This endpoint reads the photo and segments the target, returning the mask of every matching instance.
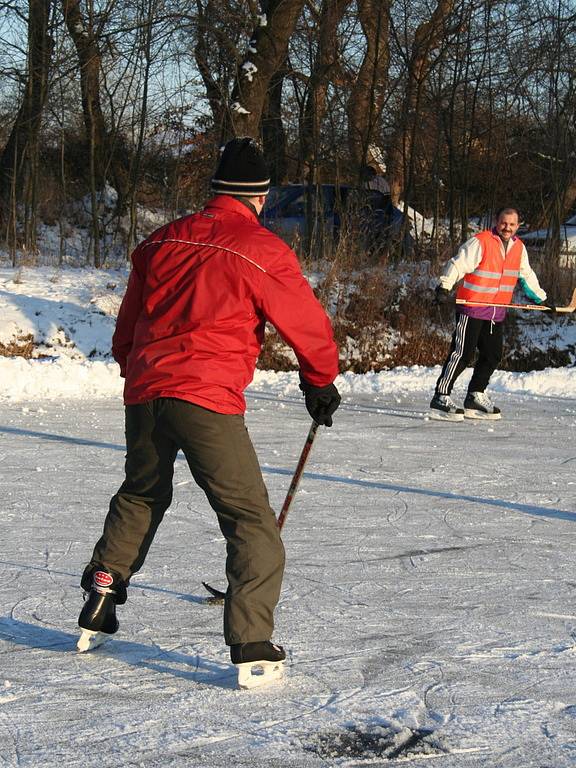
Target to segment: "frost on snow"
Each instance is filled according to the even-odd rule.
[[[239,114],[243,114],[247,115],[252,113],[247,110],[237,101],[236,101],[231,104],[230,110]]]
[[[251,61],[246,61],[241,67],[244,71],[244,75],[251,83],[253,80],[253,75],[259,70]]]

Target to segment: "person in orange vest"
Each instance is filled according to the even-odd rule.
[[[503,324],[506,314],[505,307],[457,305],[456,327],[452,339],[450,350],[436,384],[434,395],[430,403],[430,418],[443,420],[460,421],[465,418],[482,419],[501,419],[501,412],[485,392],[491,377],[501,360],[503,347]],[[435,290],[437,304],[446,303],[455,284],[461,281],[456,294],[457,299],[496,304],[510,304],[518,280],[529,301],[548,306],[553,312],[556,308],[547,302],[547,296],[530,265],[526,248],[516,235],[519,225],[519,211],[511,206],[498,210],[494,227],[479,233],[464,243],[453,258],[449,260]],[[457,378],[471,362],[477,349],[478,356],[469,385],[463,408],[458,407],[450,395]]]

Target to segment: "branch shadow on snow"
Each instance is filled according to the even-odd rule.
[[[49,627],[28,623],[8,617],[0,617],[0,639],[7,641],[19,646],[58,653],[74,654],[78,658],[85,658],[88,665],[98,658],[118,661],[129,665],[180,678],[193,683],[235,690],[237,681],[236,672],[231,665],[205,659],[196,654],[190,655],[172,650],[165,650],[157,646],[113,638],[95,650],[82,654],[76,652],[77,635]]]
[[[304,472],[303,477],[309,480],[315,480],[340,484],[369,489],[378,489],[395,493],[403,493],[419,495],[446,500],[464,501],[485,506],[495,507],[540,517],[545,517],[572,522],[576,522],[576,512],[491,498],[409,486],[398,484],[345,477],[337,475]],[[31,430],[4,425],[0,425],[0,433],[20,435],[56,442],[110,449],[124,453],[125,447],[116,444]],[[295,470],[262,466],[263,474],[281,475],[292,477]],[[184,460],[180,454],[179,458]]]

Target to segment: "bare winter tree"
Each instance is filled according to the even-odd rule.
[[[125,167],[118,153],[114,152],[101,103],[101,86],[100,79],[102,59],[99,43],[101,28],[97,23],[93,13],[83,13],[80,0],[61,0],[67,28],[75,47],[78,59],[84,121],[89,150],[93,227],[93,254],[95,267],[101,266],[100,243],[100,227],[98,217],[98,203],[99,193],[103,190],[109,173],[118,196],[118,209],[122,211],[128,190],[128,179]]]
[[[323,124],[326,112],[328,88],[336,72],[340,71],[338,33],[338,27],[352,0],[323,0],[319,13],[312,9],[314,23],[317,30],[317,42],[316,51],[306,89],[304,108],[300,128],[300,138],[302,158],[308,180],[312,183],[318,183],[319,154]]]
[[[238,67],[236,79],[232,94],[230,109],[232,128],[235,135],[259,137],[262,116],[272,78],[281,68],[287,56],[289,41],[304,5],[304,0],[261,0],[259,14],[255,3],[251,3],[253,14],[253,32],[246,51]]]
[[[30,0],[28,7],[28,52],[26,77],[20,105],[8,139],[0,156],[0,222],[10,241],[14,244],[16,231],[17,203],[24,202],[24,227],[25,245],[34,250],[36,237],[36,211],[38,199],[38,165],[40,134],[43,112],[47,96],[49,71],[53,41],[48,30],[52,4],[51,0]]]
[[[388,69],[390,60],[389,37],[389,17],[391,0],[357,0],[358,15],[366,42],[364,57],[351,91],[347,106],[348,126],[348,141],[351,157],[359,177],[361,168],[365,164],[369,145],[374,142],[374,135],[386,98],[388,82]]]
[[[233,132],[229,108],[229,96],[236,74],[239,42],[243,31],[249,22],[242,5],[228,3],[221,0],[196,0],[195,41],[194,54],[195,62],[203,82],[212,115],[212,122],[220,144]]]
[[[419,122],[419,114],[424,88],[433,62],[432,57],[437,48],[445,43],[448,32],[448,21],[457,0],[439,0],[429,19],[418,26],[415,32],[406,68],[404,93],[394,134],[389,151],[388,176],[392,201],[397,204],[410,184],[414,169],[413,149]]]
[[[576,15],[572,6],[562,0],[542,0],[527,10],[533,29],[538,30],[530,53],[525,59],[526,67],[519,92],[530,106],[532,122],[541,128],[543,141],[531,148],[546,175],[550,180],[550,193],[544,202],[541,223],[551,220],[553,227],[557,229],[576,203],[576,70],[573,63],[576,52]]]

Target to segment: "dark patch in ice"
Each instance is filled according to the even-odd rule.
[[[373,759],[378,758],[390,759],[422,755],[438,755],[445,754],[449,751],[441,746],[434,737],[432,729],[403,729],[398,731],[386,726],[373,726],[369,727],[353,726],[341,731],[328,731],[315,734],[305,746],[308,751],[314,752],[324,759],[347,758]]]

